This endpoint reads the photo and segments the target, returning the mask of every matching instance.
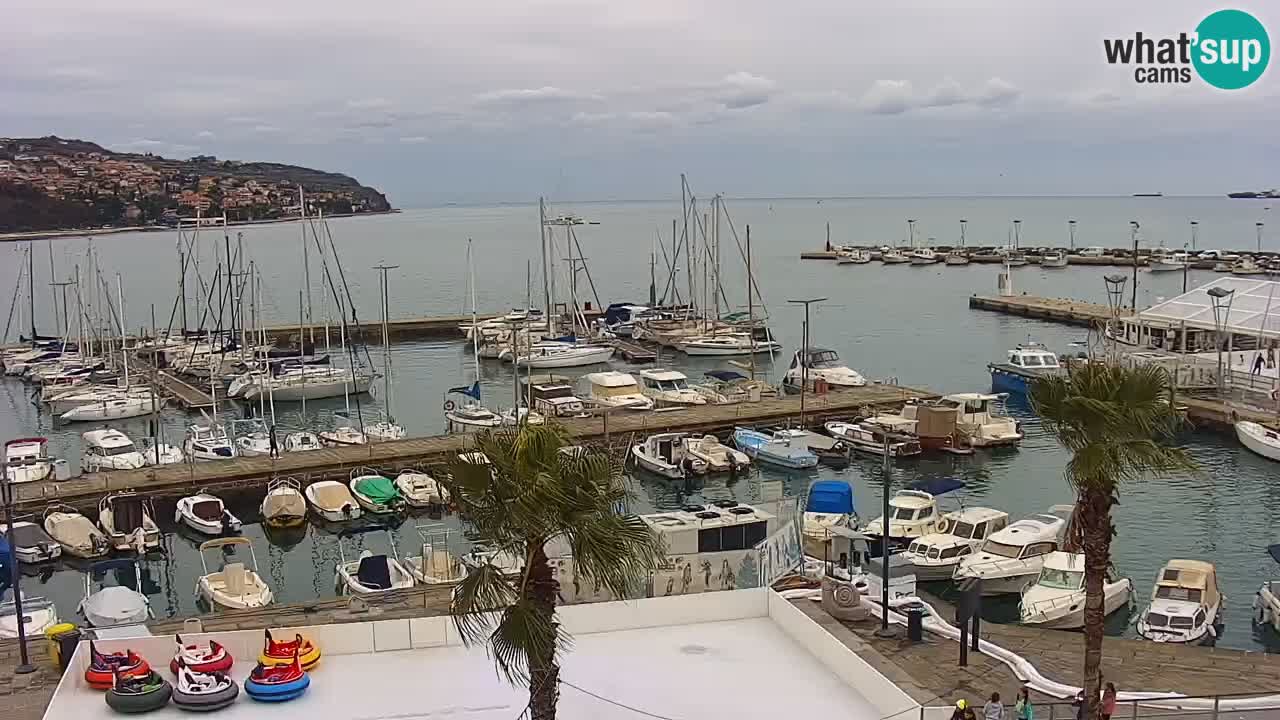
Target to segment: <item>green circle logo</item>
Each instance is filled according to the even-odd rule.
[[[1196,28],[1197,38],[1192,60],[1196,71],[1205,82],[1219,89],[1234,90],[1249,86],[1261,77],[1267,66],[1270,54],[1269,37],[1263,25],[1249,13],[1239,10],[1227,9],[1217,11],[1204,18]]]

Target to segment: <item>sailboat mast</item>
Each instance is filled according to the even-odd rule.
[[[397,268],[398,266],[379,265],[374,267],[381,272],[380,290],[383,356],[384,394],[385,413],[388,421],[393,417],[391,399],[391,361],[389,345],[389,289],[388,270]]]
[[[302,248],[303,252],[305,297],[306,301],[305,308],[305,322],[307,326],[312,326],[312,311],[311,284],[309,270],[309,258],[307,236],[307,220],[304,190],[301,183],[298,188],[300,207],[300,220]],[[314,328],[310,327],[310,342],[314,347]],[[304,338],[300,335],[299,344],[305,345]]]
[[[467,258],[471,300],[471,310],[473,334],[476,335],[472,344],[476,387],[479,387],[480,374],[479,351],[479,330],[477,325],[476,293],[472,249],[472,240],[468,237]],[[512,358],[514,362],[518,358]]]
[[[55,335],[61,336],[63,330],[60,326],[58,313],[57,282],[53,249],[52,246],[52,239],[48,239],[47,244],[49,258],[50,278],[50,289],[52,301],[51,307],[55,326]]]
[[[750,379],[754,381],[756,373],[755,345],[754,340],[754,317],[752,264],[750,227],[748,223],[745,229],[745,247],[747,276],[747,296],[749,327],[752,333],[752,343],[750,356]]]
[[[304,359],[305,341],[304,328],[305,324],[303,291],[299,290],[299,323],[298,356],[301,369],[305,376],[305,357]],[[300,412],[305,422],[305,414],[306,394],[305,390],[300,394],[301,406]],[[270,366],[268,362],[268,372],[265,379],[269,385],[274,385],[274,379],[271,375]]]
[[[124,310],[121,275],[117,272],[117,291],[119,310],[118,326],[119,326],[121,345],[121,354],[123,365],[123,376],[125,389],[129,387],[129,372]]]
[[[33,346],[37,343],[37,328],[35,312],[34,267],[34,241],[29,243],[27,256],[28,262],[28,307],[30,318],[30,339]]]

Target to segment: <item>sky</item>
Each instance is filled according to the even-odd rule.
[[[700,186],[738,197],[885,195],[1218,194],[1280,185],[1280,68],[1272,67],[1249,89],[1222,92],[1204,84],[1140,85],[1131,70],[1104,62],[1103,38],[1177,35],[1223,5],[1187,0],[1031,2],[1024,0],[894,0],[523,0],[333,2],[328,0],[6,0],[0,30],[0,136],[56,135],[92,140],[116,150],[284,162],[342,172],[383,190],[396,207],[418,207],[451,202],[522,202],[546,195],[560,199],[664,199],[679,194],[679,173],[686,172]],[[1253,0],[1244,8],[1280,37],[1280,5]]]

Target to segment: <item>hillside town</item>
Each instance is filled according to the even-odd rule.
[[[0,210],[0,231],[13,231],[176,224],[178,218],[223,213],[232,221],[270,220],[299,213],[299,187],[304,190],[309,207],[331,214],[389,211],[385,197],[375,190],[362,186],[347,176],[282,165],[221,160],[212,156],[198,156],[185,160],[173,160],[150,154],[114,153],[92,143],[52,138],[32,139],[0,138]]]

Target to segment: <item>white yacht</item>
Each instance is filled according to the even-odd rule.
[[[801,385],[807,366],[807,377],[810,385],[819,380],[834,388],[859,387],[866,385],[866,379],[859,373],[842,364],[836,351],[829,349],[812,347],[805,349],[797,350],[784,377],[784,383],[796,387]]]
[[[581,399],[577,397],[567,378],[562,381],[554,376],[530,379],[527,392],[528,397],[526,402],[538,413],[545,417],[573,417],[583,413],[584,405]]]
[[[134,393],[122,394],[77,406],[60,415],[61,420],[69,422],[91,422],[126,419],[144,416],[153,413],[159,401],[148,392],[144,394]]]
[[[884,248],[881,253],[881,262],[886,265],[893,264],[906,264],[911,261],[907,254],[896,248]]]
[[[912,251],[909,256],[909,261],[911,265],[917,266],[932,265],[938,262],[942,258],[931,248],[919,248]]]
[[[142,455],[147,466],[157,466],[177,464],[184,462],[185,458],[181,448],[177,446],[159,442],[157,438],[143,438],[138,445],[138,450]]]
[[[84,472],[93,472],[136,469],[146,466],[146,459],[134,444],[125,434],[118,430],[107,428],[83,433],[82,442],[81,467]]]
[[[47,438],[37,437],[10,440],[5,443],[6,481],[16,484],[44,480],[52,477],[54,471],[53,460],[49,457],[47,447]]]
[[[838,251],[836,259],[838,264],[842,265],[847,264],[866,264],[871,262],[872,256],[870,252],[864,249],[856,248],[846,248]]]
[[[499,415],[477,403],[468,401],[459,407],[446,411],[445,415],[448,432],[452,434],[463,433],[472,433],[487,429],[497,428],[503,425],[503,418]]]
[[[904,489],[897,492],[889,501],[890,517],[888,524],[888,539],[891,546],[903,547],[909,545],[913,540],[939,531],[939,517],[935,495],[921,490]],[[871,540],[878,543],[885,534],[885,521],[882,515],[867,523],[863,533]]]
[[[1193,560],[1174,559],[1167,562],[1158,574],[1148,607],[1141,613],[1137,622],[1137,632],[1142,638],[1163,643],[1211,643],[1216,639],[1221,621],[1223,599],[1216,580],[1216,567],[1211,563]]]
[[[242,397],[249,402],[257,402],[260,395],[269,395],[274,402],[324,399],[368,392],[374,376],[366,372],[354,372],[347,368],[328,366],[304,366],[297,368],[291,368],[272,377],[260,376],[258,381],[247,386],[242,392]]]
[[[687,376],[683,373],[675,370],[661,369],[646,369],[639,372],[642,393],[654,401],[657,407],[704,405],[707,399],[689,386]]]
[[[706,462],[689,454],[684,445],[685,433],[658,433],[649,436],[640,443],[632,447],[632,455],[639,466],[649,471],[671,479],[683,479],[689,476],[705,474],[709,468]]]
[[[677,349],[689,356],[739,356],[760,353],[773,353],[781,350],[781,344],[773,340],[760,340],[745,332],[729,332],[711,335],[700,335],[683,338],[676,343]]]
[[[564,343],[548,343],[544,344],[536,344],[526,352],[515,358],[516,364],[523,367],[535,368],[552,368],[575,367],[604,363],[613,356],[614,348],[610,346]]]
[[[1236,434],[1241,443],[1249,450],[1269,460],[1280,462],[1280,434],[1266,426],[1250,421],[1237,421],[1235,425]]]
[[[642,393],[633,376],[618,371],[607,371],[587,374],[585,378],[588,386],[588,399],[598,405],[610,408],[642,411],[654,409],[654,402]]]
[[[982,579],[982,595],[987,596],[1006,594],[1019,594],[1039,576],[1045,557],[1058,549],[1067,519],[1053,514],[1038,514],[1014,522],[1002,530],[991,534],[978,551],[962,558],[952,577],[957,581],[975,578]]]
[[[1023,591],[1020,603],[1021,623],[1056,629],[1077,629],[1083,627],[1086,592],[1084,586],[1084,554],[1056,551],[1045,557],[1042,569],[1036,581]],[[1109,615],[1128,606],[1132,596],[1132,582],[1127,578],[1115,578],[1109,569],[1104,584],[1104,615]]]
[[[235,446],[231,443],[225,428],[221,424],[212,423],[208,424],[193,424],[189,426],[184,444],[184,452],[186,456],[195,460],[219,460],[235,458],[237,454]]]
[[[284,452],[300,452],[321,449],[322,445],[320,437],[316,434],[309,431],[298,431],[289,433],[284,437],[283,448]]]
[[[178,500],[175,506],[174,522],[183,524],[192,529],[203,534],[216,536],[240,531],[241,521],[226,508],[226,503],[220,498],[205,491],[194,495],[184,497]]]
[[[918,581],[941,581],[950,580],[963,558],[977,550],[990,535],[1005,528],[1009,520],[1008,514],[1002,511],[983,507],[970,507],[944,514],[939,521],[936,532],[922,536],[911,542],[901,557],[912,566]]]

